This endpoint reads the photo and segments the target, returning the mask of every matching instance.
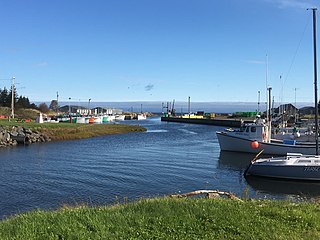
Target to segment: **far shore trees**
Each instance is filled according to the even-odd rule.
[[[38,109],[38,108],[34,103],[30,103],[29,99],[27,97],[23,96],[18,96],[18,95],[15,88],[14,91],[14,101],[15,109],[28,108],[34,109]],[[12,100],[12,90],[8,91],[4,86],[4,89],[0,89],[0,107],[6,107],[11,108]]]
[[[49,108],[46,103],[42,102],[44,103],[39,104],[39,108],[38,108],[42,113],[46,113],[49,112]]]

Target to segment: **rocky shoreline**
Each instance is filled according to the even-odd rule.
[[[39,142],[47,142],[51,141],[50,137],[38,131],[25,128],[21,126],[0,126],[0,148],[3,147],[15,146],[19,144],[23,144],[26,145]]]

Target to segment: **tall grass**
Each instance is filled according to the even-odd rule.
[[[142,200],[138,202],[126,204],[92,208],[85,207],[65,208],[55,211],[36,211],[23,214],[0,222],[0,239],[320,239],[320,204],[306,203],[296,203],[280,201],[245,201],[241,202],[224,199],[180,199],[162,198],[156,199]]]
[[[33,122],[19,122],[4,120],[0,120],[0,125],[5,126],[22,126],[28,128],[32,130],[36,130],[49,136],[54,141],[58,140],[62,140],[79,139],[100,136],[108,134],[113,134],[133,132],[139,132],[147,130],[140,126],[121,124],[93,124],[59,123],[46,123],[40,124]]]

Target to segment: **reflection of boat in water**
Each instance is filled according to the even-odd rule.
[[[220,151],[219,162],[219,166],[223,168],[225,167],[237,170],[242,170],[246,169],[246,168],[254,157],[255,155],[253,154],[237,152]]]
[[[318,182],[308,182],[288,180],[283,180],[267,178],[252,176],[247,176],[246,179],[247,183],[254,189],[257,191],[277,193],[287,194],[291,194],[309,197],[319,197],[320,195],[320,183]]]

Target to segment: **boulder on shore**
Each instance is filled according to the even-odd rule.
[[[13,127],[5,126],[0,126],[0,147],[3,147],[14,146],[18,144],[30,144],[40,142],[48,142],[52,140],[46,135],[39,132],[35,130],[28,129],[21,126],[11,126]]]

